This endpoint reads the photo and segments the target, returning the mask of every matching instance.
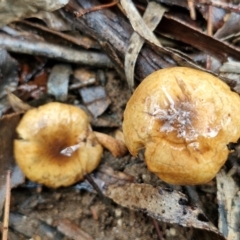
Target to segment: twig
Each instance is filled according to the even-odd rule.
[[[72,48],[44,42],[40,41],[12,37],[5,34],[0,34],[0,46],[3,47],[7,50],[12,52],[28,54],[33,55],[37,55],[60,60],[67,62],[75,63],[80,64],[97,67],[112,67],[112,63],[108,57],[105,54],[83,50],[74,49]]]
[[[81,17],[86,14],[94,11],[103,10],[101,9],[112,7],[118,4],[119,2],[119,0],[118,0],[111,2],[111,3],[99,5],[100,6],[95,6],[91,8],[82,10],[83,11],[75,11],[74,13],[75,17],[79,18],[80,17]]]
[[[210,0],[201,0],[197,2],[199,3],[198,4],[210,5],[216,7],[220,8],[233,12],[238,12],[238,13],[240,12],[240,8],[239,4],[225,3],[227,2],[213,0],[209,1]]]
[[[158,223],[156,219],[152,218],[153,224],[157,233],[157,235],[159,240],[163,240],[164,239],[163,236],[162,232],[160,231]]]
[[[82,0],[76,1],[70,0],[69,3],[65,9],[67,11],[61,11],[62,15],[69,21],[71,21],[78,30],[85,33],[93,38],[98,40],[101,45],[103,50],[107,53],[115,64],[115,67],[120,75],[123,76],[124,68],[124,63],[123,65],[124,58],[127,48],[129,39],[132,33],[132,30],[130,25],[126,19],[122,14],[118,14],[108,9],[101,11],[94,12],[90,14],[85,15],[84,18],[73,18],[73,11],[82,11],[82,9],[86,9],[99,5],[99,3],[95,0]],[[157,69],[172,66],[173,64],[168,62],[167,58],[162,56],[165,54],[158,55],[151,47],[144,46],[139,56],[136,65],[135,71],[137,79],[142,79]]]
[[[212,17],[212,6],[209,6],[208,9],[208,14],[207,29],[207,34],[210,36],[212,36],[213,32],[213,28]]]
[[[16,21],[41,30],[52,34],[60,37],[66,40],[75,44],[83,47],[86,49],[92,48],[97,49],[101,48],[100,47],[97,42],[85,36],[81,36],[75,37],[65,33],[51,29],[42,25],[30,22],[31,21],[22,20]]]
[[[11,189],[11,170],[8,170],[6,176],[6,194],[5,201],[4,214],[3,227],[2,240],[7,240],[8,238],[8,231],[9,217],[10,205]]]
[[[188,0],[188,5],[190,12],[190,16],[192,20],[196,20],[196,13],[194,4],[194,0]]]
[[[213,30],[212,15],[212,6],[210,6],[212,5],[208,6],[208,14],[207,29],[207,34],[212,37]],[[206,64],[206,69],[210,70],[211,68],[211,58],[208,54]]]
[[[103,202],[107,205],[110,203],[110,199],[109,199],[104,195],[102,191],[96,183],[92,178],[90,175],[91,174],[86,174],[85,177],[87,180],[89,182],[99,195]]]

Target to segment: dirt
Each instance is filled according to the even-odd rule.
[[[41,220],[41,222],[50,226],[57,227],[58,221],[67,219],[71,221],[72,228],[79,228],[96,240],[123,240],[128,239],[143,240],[158,239],[161,235],[161,239],[172,240],[197,239],[198,234],[191,228],[184,228],[179,226],[155,221],[159,228],[159,235],[157,232],[153,219],[143,213],[127,209],[120,206],[111,201],[105,201],[95,192],[90,192],[86,190],[80,190],[73,187],[69,187],[57,189],[40,188],[21,186],[12,191],[11,212],[15,213],[19,212],[30,219]],[[121,158],[115,158],[106,150],[100,166],[109,166],[115,170],[124,172],[134,176],[136,182],[143,183],[148,183],[155,186],[174,187],[165,184],[153,174],[148,171],[142,157],[138,158],[134,158],[129,154]],[[121,126],[123,111],[127,101],[131,94],[126,83],[120,80],[114,72],[107,72],[107,83],[105,87],[112,103],[104,115]],[[200,197],[207,212],[207,214],[216,224],[216,215],[217,211],[214,192],[207,193],[206,188],[199,188]],[[10,231],[16,234],[16,239],[29,239],[33,231],[35,234],[34,239],[57,239],[54,237],[47,237],[48,232],[45,228],[40,235],[35,225],[35,227],[24,224],[20,226],[22,234],[16,233],[16,229],[11,228]],[[116,129],[108,128],[102,128],[103,131],[112,132]],[[211,185],[205,186],[214,189],[214,181]],[[186,191],[180,187],[174,186],[175,189]],[[65,235],[62,239],[73,239]],[[84,238],[72,238],[75,239],[86,239]]]

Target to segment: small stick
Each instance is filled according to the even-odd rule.
[[[190,12],[190,16],[192,20],[196,20],[196,13],[194,4],[194,0],[188,0],[188,5]]]
[[[207,34],[212,37],[213,31],[212,15],[212,6],[208,6],[208,14],[207,29]],[[211,68],[211,58],[209,55],[207,56],[206,69],[210,70]]]
[[[106,205],[110,203],[111,201],[108,199],[107,198],[103,193],[102,191],[92,178],[90,175],[91,174],[86,174],[85,177],[87,180],[89,182],[99,195],[102,200]]]
[[[207,34],[210,36],[214,35],[213,34],[213,24],[212,20],[213,16],[212,10],[212,6],[209,6],[208,9],[208,14],[207,29]]]
[[[6,194],[5,201],[4,212],[3,229],[2,236],[2,240],[7,240],[8,238],[8,233],[9,217],[10,205],[11,189],[11,170],[8,170],[6,176]]]
[[[163,236],[162,232],[160,231],[158,223],[156,219],[152,218],[153,224],[157,233],[157,235],[159,240],[163,240],[164,239]]]
[[[111,3],[99,5],[100,6],[95,6],[91,8],[82,10],[80,11],[75,11],[74,14],[76,18],[82,17],[84,15],[91,12],[101,10],[105,8],[107,8],[117,5],[119,2],[119,0],[118,0],[111,2]]]

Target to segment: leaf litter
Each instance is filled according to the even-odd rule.
[[[62,231],[60,225],[54,226],[54,220],[61,219],[58,223],[70,227],[70,233],[63,229],[63,233],[70,238],[77,239],[73,234],[74,230],[78,233],[81,228],[97,239],[117,239],[118,234],[121,233],[121,239],[138,239],[157,239],[154,229],[146,215],[150,216],[160,221],[161,230],[167,239],[190,239],[187,237],[194,234],[194,229],[203,229],[214,239],[225,239],[220,232],[224,234],[226,238],[231,239],[237,236],[238,219],[234,216],[238,215],[239,198],[238,189],[231,176],[226,176],[221,172],[217,178],[219,209],[219,230],[213,225],[214,219],[208,219],[209,213],[191,203],[191,199],[187,198],[182,192],[175,190],[168,191],[174,187],[166,185],[149,173],[142,159],[134,159],[128,155],[121,158],[110,157],[109,153],[105,151],[102,162],[103,166],[110,166],[112,170],[104,171],[99,168],[96,174],[102,171],[106,179],[114,179],[114,183],[106,185],[107,181],[95,176],[95,182],[100,181],[104,194],[118,204],[116,210],[116,204],[109,204],[105,205],[97,197],[94,190],[85,187],[85,190],[76,190],[76,188],[60,189],[55,191],[51,190],[36,192],[23,187],[23,191],[18,192],[18,188],[13,191],[12,211],[21,210],[22,214],[12,212],[10,216],[10,226],[28,237],[36,235],[53,239],[57,236],[64,237],[55,230]],[[204,44],[200,46],[200,51],[205,51],[222,61],[227,61],[227,57],[238,57],[239,50],[211,37],[205,36],[170,14],[165,14],[156,33],[161,29],[165,36],[170,34],[176,39],[196,47],[198,46],[197,41],[189,42],[186,37],[187,30],[202,39]],[[112,81],[101,87],[107,91],[103,98],[109,99],[106,106],[102,105],[102,111],[93,118],[97,127],[108,127],[108,123],[111,123],[110,128],[118,128],[121,124],[121,117],[124,106],[130,94],[125,84],[120,83],[120,79],[107,77]],[[138,14],[136,19],[132,18],[136,12],[131,2],[121,1],[126,13],[135,29],[155,51],[172,57],[172,63],[176,60],[180,65],[185,64],[202,68],[176,49],[165,48],[164,44],[157,42],[155,37],[142,22],[143,29],[136,24],[137,20],[143,21]],[[1,148],[1,159],[4,172],[9,169],[13,171],[12,182],[15,187],[23,181],[23,176],[13,161],[12,149]],[[13,130],[7,133],[2,132],[1,139],[2,143],[11,146],[10,142],[14,139],[14,130],[21,115],[17,113],[1,118],[1,129],[9,128]],[[22,53],[42,55],[44,45],[50,52],[52,45],[39,44],[40,51],[28,50],[20,50],[8,45],[18,41],[22,44],[23,49],[28,47],[21,40],[13,37],[9,39],[5,35],[1,35],[2,43],[9,51]],[[93,58],[99,56],[98,60],[92,63],[87,63],[82,60],[80,62],[68,57],[71,51],[65,51],[67,58],[62,58],[59,54],[52,53],[44,56],[71,62],[93,65],[98,64],[99,68],[108,66],[112,66],[108,58],[103,55],[92,55]],[[76,93],[74,89],[65,89],[64,100],[68,99],[72,103],[88,105],[79,96],[71,98]],[[27,197],[37,196],[39,196],[33,205],[28,204],[28,211],[17,207],[31,198]],[[15,99],[12,101],[24,112],[27,105]],[[56,98],[60,98],[58,84],[55,83],[52,91]],[[225,54],[219,53],[212,47],[214,43],[222,47]],[[236,27],[225,35],[230,39],[235,38]],[[172,26],[170,33],[162,26],[166,22]],[[131,77],[131,86],[133,83],[134,63],[133,68],[129,69]],[[182,32],[176,37],[176,26],[181,26]],[[134,178],[124,174],[118,170],[132,173]],[[26,234],[26,225],[31,226],[31,231]],[[206,200],[208,193],[204,192],[201,197]],[[90,227],[97,223],[100,228],[94,229]],[[59,45],[54,50],[66,50]],[[90,82],[96,88],[99,82]],[[179,235],[174,235],[173,229],[177,229]],[[10,1],[4,1],[1,6],[7,5]],[[65,78],[64,84],[68,85],[69,79]],[[178,225],[185,226],[186,230],[180,229]],[[17,19],[25,16],[21,12]],[[235,189],[231,193],[229,184]],[[185,190],[179,186],[174,186],[179,190]],[[99,64],[100,58],[106,63]],[[16,18],[14,11],[11,11],[14,19]],[[102,119],[102,123],[96,123],[98,119]],[[49,227],[54,231],[48,234]],[[39,229],[35,230],[33,226],[39,226]],[[97,96],[93,101],[99,102]],[[187,233],[189,227],[193,232]],[[6,163],[4,159],[12,159]],[[68,222],[67,218],[71,218],[71,222]],[[227,24],[224,31],[229,28]],[[211,187],[214,182],[207,185]],[[5,187],[3,182],[1,190]],[[15,223],[23,221],[20,225]],[[32,44],[33,40],[26,43]],[[84,90],[81,85],[80,91]],[[90,193],[85,192],[87,188]],[[86,89],[90,88],[85,84]],[[172,2],[166,0],[165,3]],[[29,17],[30,12],[26,12]],[[6,43],[6,39],[11,40]],[[26,192],[26,197],[22,195]],[[125,215],[125,219],[120,217]],[[32,219],[34,224],[30,224]],[[135,235],[131,235],[135,230]],[[122,61],[121,57],[117,60]],[[133,58],[137,58],[137,54]],[[80,226],[77,230],[76,226]]]

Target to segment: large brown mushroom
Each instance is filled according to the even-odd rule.
[[[14,141],[14,150],[15,158],[18,164],[27,177],[31,180],[54,188],[71,185],[84,178],[84,175],[93,171],[98,165],[101,159],[103,149],[97,140],[95,135],[90,126],[88,117],[85,112],[77,107],[65,104],[54,102],[29,110],[23,117],[16,130],[20,138]]]
[[[126,144],[132,155],[136,156],[141,149],[145,149],[145,159],[149,170],[155,173],[163,180],[171,184],[188,185],[201,184],[210,181],[216,174],[225,162],[229,152],[227,146],[228,142],[236,142],[240,136],[240,99],[238,95],[230,90],[228,86],[219,79],[208,73],[201,71],[184,67],[174,67],[157,71],[148,76],[138,87],[128,102],[124,115],[123,130]]]

